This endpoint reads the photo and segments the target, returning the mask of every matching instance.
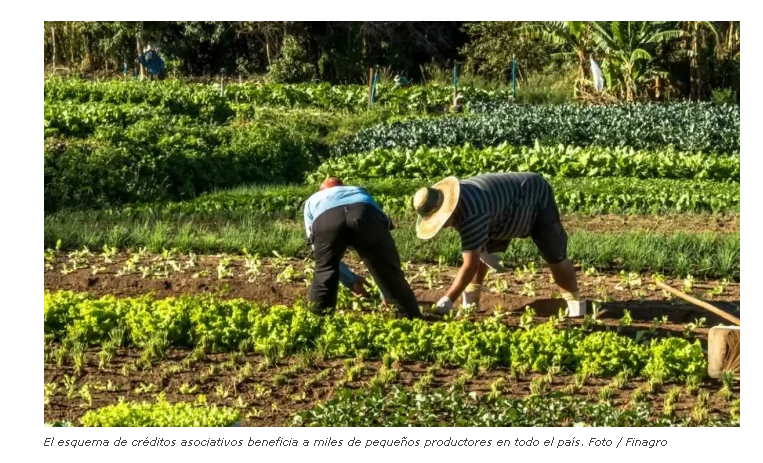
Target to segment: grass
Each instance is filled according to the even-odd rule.
[[[309,254],[303,222],[293,220],[263,220],[256,217],[214,221],[205,221],[192,218],[137,220],[95,223],[46,217],[44,230],[45,248],[54,248],[59,238],[62,250],[87,248],[101,250],[105,244],[120,249],[145,247],[152,252],[160,252],[164,249],[177,248],[180,252],[213,253],[221,252],[238,253],[245,247],[251,252],[269,256],[273,250],[285,256],[304,257]],[[711,277],[737,277],[740,272],[740,232],[726,234],[678,232],[664,234],[651,232],[596,233],[572,229],[569,234],[568,254],[575,263],[600,269],[656,272],[679,276],[690,274]],[[434,240],[422,241],[415,236],[414,221],[397,221],[393,235],[402,259],[420,262],[437,262],[441,255],[447,264],[458,265],[461,259],[459,237],[454,230],[444,230]],[[504,263],[519,266],[543,261],[531,239],[517,239],[512,242],[504,256]]]

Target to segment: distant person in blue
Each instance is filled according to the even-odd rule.
[[[143,53],[138,56],[139,62],[145,67],[152,79],[155,76],[159,76],[160,79],[163,79],[164,75],[165,64],[155,49],[149,44],[146,48]]]
[[[346,186],[338,179],[330,177],[321,184],[319,190],[306,201],[304,208],[304,218],[308,242],[313,248],[315,263],[314,277],[309,292],[309,299],[316,311],[323,313],[335,309],[339,282],[359,293],[365,292],[357,284],[359,277],[341,262],[348,247],[355,248],[379,287],[386,303],[394,308],[398,315],[410,318],[422,318],[416,298],[401,269],[400,257],[390,232],[393,227],[391,221],[365,189],[353,186]]]

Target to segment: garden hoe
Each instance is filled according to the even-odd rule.
[[[738,380],[740,376],[740,350],[741,344],[740,339],[741,331],[739,318],[727,313],[708,303],[697,299],[673,288],[659,281],[655,281],[656,286],[661,288],[728,321],[737,326],[718,325],[709,330],[708,339],[708,375],[713,378],[719,378],[724,371],[731,371]]]

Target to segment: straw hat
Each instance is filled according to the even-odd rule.
[[[429,239],[435,236],[452,215],[458,204],[460,189],[459,183],[457,178],[452,176],[444,179],[429,188],[425,187],[417,191],[413,198],[413,206],[419,216],[417,220],[416,229],[417,237],[421,239]]]

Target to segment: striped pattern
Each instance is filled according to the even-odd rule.
[[[514,238],[526,237],[530,235],[538,212],[544,209],[553,199],[552,189],[546,180],[537,173],[501,173],[499,174],[484,174],[460,181],[460,197],[457,211],[458,217],[457,224],[453,226],[458,230],[461,237],[463,251],[477,250],[491,242],[507,242]]]

